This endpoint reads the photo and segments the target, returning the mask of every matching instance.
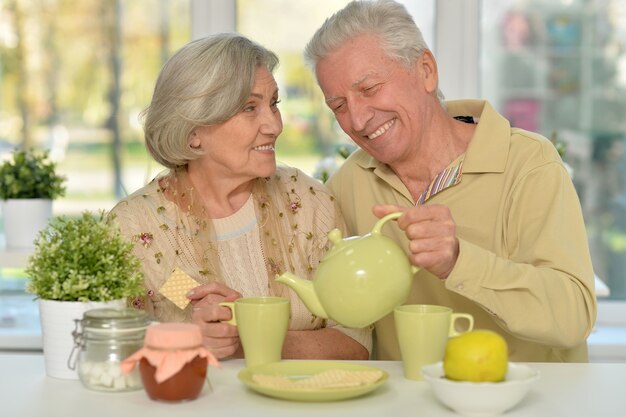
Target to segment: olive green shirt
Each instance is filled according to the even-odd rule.
[[[586,339],[594,324],[597,308],[594,290],[594,277],[580,204],[571,180],[554,146],[541,135],[514,128],[484,100],[448,101],[447,108],[451,116],[473,116],[479,120],[465,155],[450,164],[462,163],[461,181],[430,197],[424,204],[444,204],[450,209],[457,228],[460,250],[457,262],[448,278],[441,280],[424,269],[416,273],[407,304],[422,303],[450,306],[454,311],[470,313],[475,317],[475,328],[496,330],[507,339],[511,361],[555,361],[582,362],[588,360]],[[377,161],[361,149],[350,156],[329,182],[347,222],[349,233],[361,235],[369,232],[377,219],[371,212],[375,204],[384,203],[407,207],[415,204],[407,188],[388,166]],[[375,324],[377,360],[401,360],[392,313]],[[408,251],[408,241],[404,233],[393,223],[382,230]]]

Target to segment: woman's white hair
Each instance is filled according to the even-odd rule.
[[[164,65],[157,80],[150,106],[142,113],[144,124],[146,147],[154,159],[166,167],[173,168],[184,165],[202,155],[202,151],[190,147],[190,136],[196,127],[217,124],[227,121],[241,110],[251,93],[255,80],[255,74],[258,67],[265,67],[271,74],[279,63],[278,57],[272,52],[239,34],[231,33],[223,33],[192,41],[176,52]]]
[[[403,5],[391,0],[364,1],[353,1],[327,19],[315,33],[305,48],[304,57],[308,65],[315,71],[318,62],[350,39],[365,34],[373,35],[379,40],[384,51],[392,58],[409,67],[422,55],[424,51],[429,49],[419,29],[411,16]],[[443,95],[437,88],[437,95],[440,101],[444,100]]]

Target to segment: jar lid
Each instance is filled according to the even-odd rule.
[[[163,323],[150,326],[146,331],[144,343],[147,348],[166,349],[184,349],[202,346],[202,334],[199,326],[191,323]]]
[[[87,311],[83,314],[82,325],[84,329],[93,330],[114,331],[119,330],[144,329],[150,325],[150,321],[145,311],[137,309],[125,308],[120,309],[110,308],[100,308],[98,309],[92,309]]]

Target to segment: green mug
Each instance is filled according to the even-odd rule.
[[[268,297],[257,297],[241,298],[231,302],[223,302],[219,305],[227,307],[231,310],[232,314],[231,320],[223,322],[237,326],[240,339],[243,348],[246,365],[248,367],[281,361],[282,348],[287,331],[290,317],[290,303],[287,298],[266,296]]]
[[[443,306],[419,304],[398,306],[394,310],[394,319],[403,365],[405,378],[416,380],[422,380],[421,370],[423,366],[443,360],[446,345],[449,337],[455,336],[473,329],[474,321],[472,314],[454,313],[450,308]],[[467,327],[459,333],[456,329],[456,322],[459,318],[467,320]]]

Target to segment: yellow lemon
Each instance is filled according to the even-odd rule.
[[[453,380],[479,382],[498,382],[504,380],[508,366],[508,347],[505,339],[497,333],[487,330],[474,330],[452,338],[447,343],[443,364],[445,376]]]

